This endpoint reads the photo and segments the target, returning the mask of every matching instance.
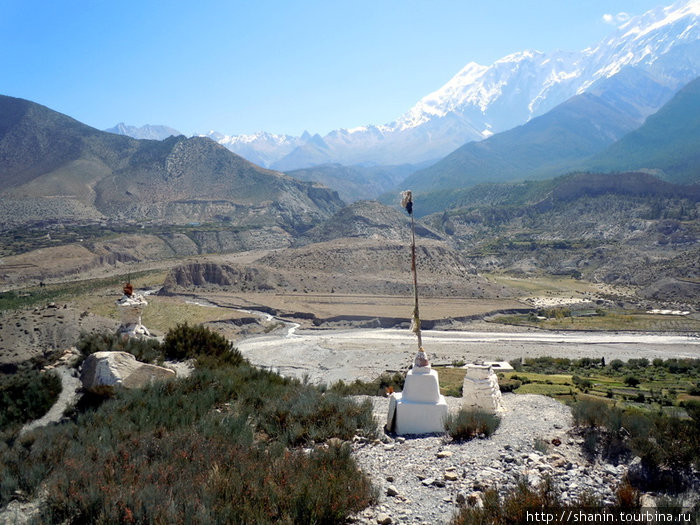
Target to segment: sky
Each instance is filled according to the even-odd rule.
[[[470,61],[488,65],[509,54],[523,49],[578,51],[601,41],[628,17],[637,15],[672,0],[285,0],[171,1],[127,0],[0,0],[0,94],[32,100],[101,130],[123,122],[130,125],[165,124],[187,135],[215,130],[225,134],[247,134],[259,131],[299,135],[305,130],[323,135],[334,129],[392,122],[426,95],[442,86]]]

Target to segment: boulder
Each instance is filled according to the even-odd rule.
[[[143,388],[152,382],[172,379],[176,377],[175,371],[162,367],[140,362],[132,355],[126,352],[97,352],[91,355],[84,361],[81,371],[81,381],[85,389],[94,393],[102,395],[112,393],[116,387],[133,388]]]

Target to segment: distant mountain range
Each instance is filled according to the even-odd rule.
[[[128,136],[138,139],[163,140],[171,136],[178,136],[183,134],[181,132],[167,126],[159,125],[151,125],[147,124],[139,127],[127,125],[123,123],[120,123],[115,126],[104,130],[105,131],[111,133]]]
[[[700,179],[700,164],[696,163],[700,146],[699,92],[700,80],[696,79],[683,89],[655,115],[650,116],[642,127],[635,131],[637,123],[629,114],[614,107],[609,101],[609,90],[601,89],[597,95],[586,93],[572,98],[545,114],[523,125],[481,141],[468,143],[435,164],[408,177],[402,184],[415,190],[425,192],[472,186],[479,183],[551,177],[577,169],[599,171],[642,169],[662,169],[669,180],[680,182],[693,182]],[[625,73],[631,82],[641,74],[633,69]],[[682,164],[682,171],[677,169],[677,163]]]
[[[45,107],[23,99],[0,96],[0,209],[0,223],[9,226],[38,221],[113,220],[144,224],[154,223],[183,224],[206,222],[228,222],[239,229],[252,228],[263,230],[276,229],[276,237],[284,237],[286,232],[303,231],[338,210],[343,204],[336,193],[316,184],[298,181],[283,174],[258,167],[208,138],[172,136],[162,141],[135,139],[97,130]]]
[[[414,173],[402,182],[401,186],[422,193],[424,214],[453,206],[464,193],[457,190],[488,182],[541,179],[573,171],[606,172],[640,170],[652,171],[667,180],[678,183],[700,183],[700,77],[683,88],[656,113],[648,117],[643,125],[637,129],[630,116],[615,109],[606,102],[605,90],[598,95],[588,93],[572,98],[546,114],[518,127],[485,140],[466,144],[437,163]]]
[[[556,52],[523,51],[509,55],[488,66],[469,63],[443,87],[425,97],[393,123],[335,130],[323,137],[306,133],[300,137],[264,133],[242,136],[226,136],[212,131],[209,136],[250,160],[284,171],[327,163],[396,165],[440,159],[469,141],[477,141],[526,123],[544,114],[573,97],[586,93],[597,95],[603,83],[606,94],[604,101],[639,124],[649,115],[656,111],[681,87],[700,75],[700,0],[685,0],[666,7],[660,7],[631,19],[598,44],[578,52]],[[620,78],[616,90],[611,80]],[[643,81],[629,82],[630,76]]]
[[[417,169],[424,166],[419,165],[385,166],[364,166],[360,165],[348,166],[337,164],[325,164],[317,166],[285,172],[290,176],[300,180],[317,182],[337,191],[343,201],[350,203],[360,200],[375,199],[382,194],[393,189]]]

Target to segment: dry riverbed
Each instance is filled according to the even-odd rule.
[[[254,364],[275,369],[284,375],[300,377],[308,376],[311,381],[331,383],[341,380],[352,381],[356,379],[370,380],[387,371],[408,369],[416,349],[415,336],[408,330],[386,329],[319,330],[300,330],[289,324],[286,329],[269,335],[247,338],[236,343],[240,351]],[[475,323],[476,331],[423,331],[423,344],[433,364],[449,364],[454,361],[471,362],[475,360],[510,360],[526,357],[548,356],[574,358],[584,357],[627,360],[631,358],[700,358],[700,337],[677,335],[664,335],[640,333],[554,332],[520,329],[509,331],[482,331],[484,325],[496,330],[494,325]]]

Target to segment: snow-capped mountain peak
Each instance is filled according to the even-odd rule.
[[[400,164],[440,158],[468,141],[481,139],[524,123],[547,112],[571,97],[594,89],[607,79],[633,68],[664,95],[653,98],[631,92],[618,94],[620,99],[631,100],[637,111],[633,118],[641,120],[655,110],[679,88],[700,74],[700,0],[683,0],[667,7],[660,7],[631,18],[600,42],[581,51],[558,51],[546,52],[527,50],[512,53],[487,66],[470,61],[443,86],[419,100],[415,105],[391,123],[336,130],[313,142],[310,135],[303,137],[278,136],[264,133],[234,137],[217,137],[221,143],[251,160],[282,169],[304,167],[322,162]],[[632,82],[620,82],[620,89],[645,89]]]

